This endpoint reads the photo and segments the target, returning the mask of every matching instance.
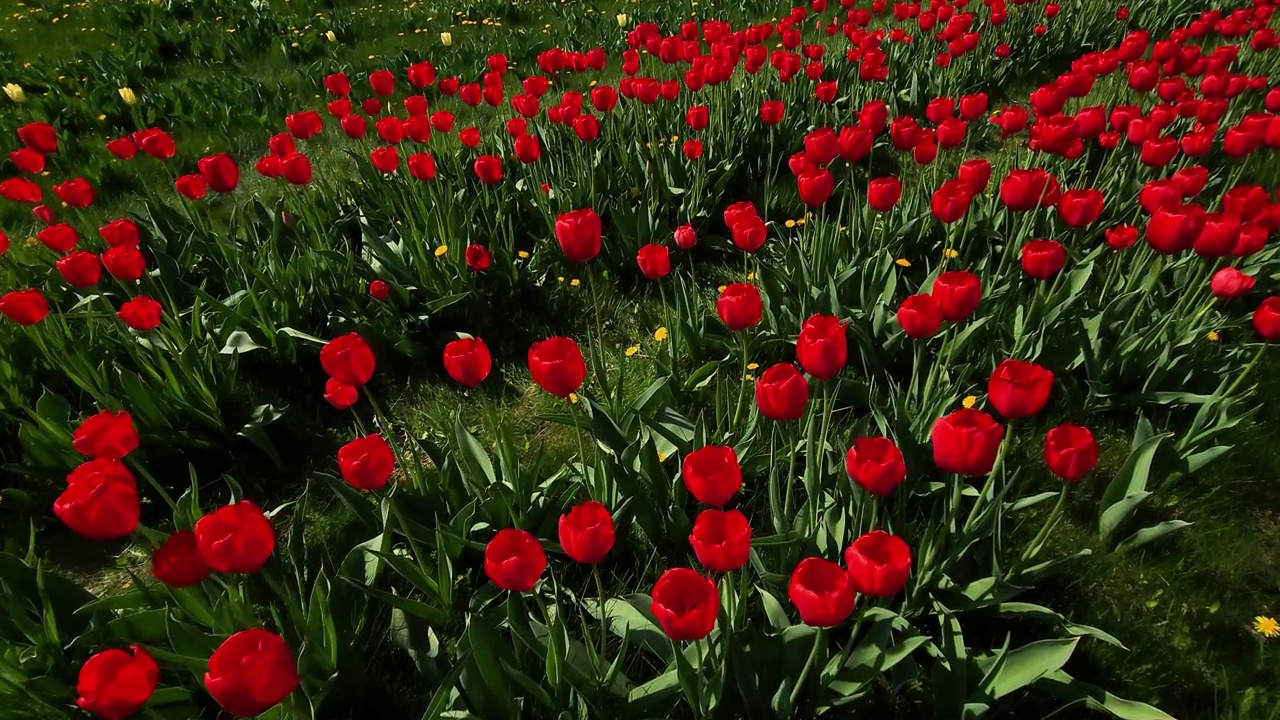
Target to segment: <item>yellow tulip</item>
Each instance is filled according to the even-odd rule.
[[[325,33],[325,36],[329,42],[335,42],[337,38],[335,33],[331,29]]]
[[[3,86],[4,93],[8,96],[9,99],[15,103],[24,103],[26,98],[23,90],[21,86],[15,83],[8,83]]]
[[[131,88],[123,87],[118,89],[119,96],[126,105],[132,106],[137,103],[137,96]]]
[[[441,43],[446,47],[451,47],[453,40],[452,36],[450,32],[444,31],[446,32],[441,32],[440,37]]]
[[[616,20],[619,27],[625,27],[627,24],[629,19],[627,14],[623,13],[616,14]]]

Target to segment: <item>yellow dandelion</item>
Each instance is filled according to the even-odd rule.
[[[1270,638],[1280,637],[1280,622],[1271,617],[1262,615],[1255,617],[1253,624],[1253,629],[1259,634],[1265,637]]]
[[[746,277],[747,280],[754,280],[756,276],[754,272],[749,272]]]
[[[24,242],[25,247],[29,249],[35,248],[38,244],[37,238],[33,236],[28,236]]]
[[[531,255],[526,251],[520,250],[522,251],[518,251],[517,256],[521,259],[528,259]]]
[[[653,335],[654,340],[660,342],[665,340],[668,336],[668,330],[664,327],[658,327]]]
[[[1216,331],[1209,331],[1206,336],[1207,340],[1215,343],[1220,341],[1220,334]]]
[[[745,367],[749,370],[753,370],[752,371],[756,370],[759,366],[758,363],[752,362]]]
[[[559,283],[563,283],[565,281],[565,277],[563,276],[559,276],[558,275],[557,280]]]
[[[100,114],[97,119],[100,123],[106,119],[106,115],[104,114]]]
[[[435,249],[434,253],[435,257],[440,257],[444,255],[448,250],[448,245],[440,245]]]
[[[977,396],[970,395],[965,397],[962,401],[962,406],[967,409],[973,408],[977,401]]]
[[[675,143],[679,141],[680,140],[679,136],[674,135],[670,137],[670,141],[671,143]]]
[[[744,375],[744,381],[750,382],[754,380],[755,379],[753,374],[748,373]]]
[[[948,248],[944,250],[944,257],[948,259],[952,259],[957,258],[959,254],[958,251],[952,248]]]
[[[574,287],[576,287],[580,286],[581,282],[579,278],[575,278],[570,281],[570,285]]]
[[[719,293],[723,294],[727,288],[727,286],[725,285],[721,285],[716,289]]]
[[[575,393],[569,393],[568,400],[572,403],[578,403],[579,396]]]
[[[904,258],[902,258],[895,261],[895,265],[896,264],[901,267],[908,268],[911,266],[910,261]]]
[[[788,229],[796,227],[796,221],[792,219],[787,219],[784,224]]]
[[[807,215],[806,217],[803,217],[796,220],[796,225],[800,226],[804,225],[807,219]]]
[[[626,357],[631,357],[637,354],[640,349],[638,345],[632,345],[625,350]]]

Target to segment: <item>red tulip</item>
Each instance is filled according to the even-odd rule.
[[[465,261],[468,269],[474,272],[482,272],[486,270],[490,267],[492,258],[491,254],[487,247],[481,244],[470,244],[465,251]]]
[[[1027,274],[1034,278],[1041,280],[1048,280],[1060,271],[1065,264],[1067,256],[1065,247],[1060,243],[1054,240],[1033,240],[1027,242],[1023,247],[1020,255],[1022,267]]]
[[[560,516],[558,526],[558,533],[560,545],[568,556],[577,562],[588,565],[599,565],[615,544],[615,529],[613,520],[607,508],[599,502],[592,500],[573,507],[568,513]]]
[[[29,148],[24,147],[10,152],[9,157],[12,163],[21,171],[30,174],[37,174],[41,172],[45,169],[45,156],[38,152]]]
[[[306,155],[299,153],[294,153],[282,159],[283,173],[289,183],[295,185],[306,185],[311,181],[313,172],[311,163]]]
[[[67,255],[57,261],[56,266],[59,272],[69,285],[79,289],[93,286],[100,280],[102,271],[101,263],[96,255],[82,250]]]
[[[205,689],[223,709],[235,716],[256,717],[287,698],[299,685],[297,664],[285,640],[280,636],[262,628],[253,628],[233,634],[216,649],[210,658],[204,680]]]
[[[849,574],[836,563],[816,557],[802,559],[793,572],[788,585],[788,597],[798,610],[802,623],[817,627],[830,627],[842,623],[852,613],[855,602],[854,584]]]
[[[357,389],[334,378],[330,378],[326,381],[324,397],[327,402],[337,410],[346,410],[353,406],[358,400],[359,394]]]
[[[399,165],[399,157],[397,149],[392,145],[378,147],[371,151],[370,156],[371,162],[376,169],[385,174],[390,174],[395,172]]]
[[[40,202],[42,198],[42,190],[33,182],[24,178],[11,178],[0,182],[0,197],[15,202],[35,204]]]
[[[144,274],[146,268],[145,259],[136,245],[120,245],[111,248],[102,254],[100,258],[103,265],[114,278],[123,282],[135,282]]]
[[[477,177],[486,185],[494,185],[501,181],[502,177],[502,166],[500,157],[490,155],[481,155],[474,161],[474,171]]]
[[[847,573],[854,589],[864,595],[872,597],[893,597],[904,588],[910,572],[911,556],[909,547],[901,538],[876,529],[856,539],[844,552]]]
[[[831,172],[822,168],[803,172],[797,179],[798,192],[801,199],[805,204],[811,207],[817,207],[825,203],[832,193],[834,178]]]
[[[42,293],[36,289],[27,289],[8,292],[0,297],[0,312],[17,324],[27,326],[37,324],[47,316],[49,312],[48,304]]]
[[[70,252],[75,246],[78,240],[77,234],[73,227],[67,223],[61,223],[41,229],[36,235],[37,239],[44,245],[54,252],[63,253]]]
[[[469,389],[477,386],[491,373],[492,359],[486,344],[480,338],[462,338],[446,344],[443,355],[444,366],[450,377]]]
[[[577,344],[571,339],[564,337],[554,337],[533,344],[528,353],[528,363],[533,380],[546,391],[565,399],[580,388],[586,376],[585,362]]]
[[[726,286],[716,304],[718,314],[727,327],[735,331],[743,330],[758,324],[762,317],[763,308],[762,299],[756,286],[746,283],[733,283]]]
[[[1067,482],[1078,482],[1098,464],[1099,448],[1091,432],[1085,427],[1064,423],[1048,431],[1046,435],[1043,455],[1046,464],[1052,473]]]
[[[372,434],[352,440],[339,449],[337,459],[341,475],[346,482],[357,489],[368,491],[381,489],[387,484],[395,468],[395,457],[393,451],[380,434]]]
[[[138,147],[130,137],[122,137],[108,141],[105,145],[106,149],[113,155],[118,158],[124,160],[132,159],[136,154]]]
[[[1057,203],[1060,197],[1060,187],[1054,176],[1039,168],[1033,169],[1012,169],[1001,184],[999,192],[1001,200],[1010,210],[1017,212],[1029,211],[1037,206],[1050,207]]]
[[[170,535],[160,547],[153,551],[151,559],[152,575],[169,587],[180,588],[197,585],[209,576],[211,570],[199,552],[197,540],[194,532],[187,530],[179,530]]]
[[[1104,196],[1101,191],[1094,189],[1075,189],[1064,192],[1060,197],[1057,208],[1059,215],[1068,226],[1075,228],[1079,228],[1096,221],[1104,206]]]
[[[869,155],[874,145],[874,133],[870,130],[862,127],[848,126],[841,129],[837,139],[839,156],[848,163],[859,163]]]
[[[895,206],[901,196],[902,189],[900,181],[894,177],[886,177],[873,180],[868,184],[867,196],[869,207],[879,212],[888,212]]]
[[[782,121],[785,111],[785,107],[781,100],[767,100],[761,104],[759,116],[762,122],[767,125],[775,125]]]
[[[1211,278],[1210,285],[1211,292],[1220,299],[1234,299],[1242,296],[1255,286],[1256,280],[1251,276],[1245,274],[1233,267],[1225,267],[1216,271]]]
[[[968,210],[973,198],[973,192],[969,186],[961,180],[953,179],[943,183],[933,195],[931,199],[931,209],[936,219],[945,224],[951,224],[962,218]]]
[[[53,154],[57,148],[57,139],[56,132],[50,124],[45,122],[32,122],[17,128],[17,134],[20,140],[29,148],[43,155]]]
[[[1267,342],[1280,342],[1280,296],[1269,296],[1256,309],[1252,315],[1251,322],[1257,333]]]
[[[303,111],[288,115],[285,119],[286,126],[291,134],[298,139],[307,140],[323,131],[323,122],[319,114],[315,111]],[[147,150],[144,144],[143,149]]]
[[[205,196],[207,189],[207,185],[204,179],[198,174],[187,174],[177,178],[175,182],[175,186],[178,193],[187,198],[193,200],[201,199]]]
[[[706,637],[714,627],[720,607],[719,592],[714,582],[689,568],[675,568],[666,571],[660,576],[653,589],[651,611],[666,634],[674,641],[699,640]]]
[[[761,374],[755,384],[755,395],[757,404],[763,416],[776,421],[798,420],[803,414],[809,393],[808,384],[801,372],[792,364],[782,363],[771,367]]]
[[[484,556],[484,570],[487,577],[500,589],[515,592],[531,592],[547,565],[546,556],[539,542],[530,532],[508,528],[499,531],[486,546]]]
[[[637,255],[637,263],[643,275],[649,280],[657,280],[669,274],[671,268],[668,248],[651,243],[641,247]]]
[[[125,467],[116,460],[104,458],[85,462],[67,477],[68,485],[55,501],[53,507],[56,516],[79,535],[92,540],[110,540],[127,536],[137,527],[140,510],[140,502],[134,478]]]
[[[373,72],[368,78],[371,88],[377,95],[384,96],[391,95],[394,91],[395,79],[393,74],[388,70],[383,69]]]
[[[333,95],[344,97],[350,94],[351,88],[349,80],[344,72],[336,72],[323,78],[323,83],[326,89]]]
[[[896,320],[908,337],[915,338],[925,338],[936,334],[940,327],[943,319],[942,312],[934,297],[927,294],[916,294],[906,298],[896,313]]]
[[[990,415],[975,409],[960,409],[936,421],[931,431],[931,440],[935,464],[941,471],[971,476],[987,475],[991,470],[1000,445],[1004,437],[1004,427],[995,422]]]
[[[216,192],[223,193],[231,192],[237,186],[239,179],[239,171],[233,158],[228,153],[219,153],[201,159],[197,162],[200,175],[208,186]]]
[[[514,153],[519,161],[524,164],[530,164],[540,159],[541,155],[541,148],[537,137],[529,134],[525,134],[516,138],[514,144]]]
[[[161,323],[162,309],[160,303],[148,297],[138,296],[121,305],[117,315],[127,326],[136,331],[145,332],[156,329]]]
[[[198,520],[194,529],[200,554],[211,568],[222,573],[257,573],[275,549],[276,541],[271,523],[257,506],[248,500],[224,506]]]
[[[98,228],[100,234],[110,247],[136,247],[139,243],[139,234],[137,226],[130,219],[120,218]]]
[[[1047,369],[1034,363],[1010,359],[1006,359],[997,366],[990,377],[988,387],[988,396],[991,402],[1002,415],[1011,419],[1031,416],[1039,412],[1047,402],[1054,379],[1053,373]]]
[[[681,469],[681,476],[687,491],[700,502],[718,507],[723,507],[742,486],[742,474],[736,455],[730,446],[706,446],[685,456]]]
[[[176,145],[172,137],[166,131],[156,128],[150,128],[133,134],[132,139],[137,146],[147,155],[155,159],[165,160],[173,157],[176,153]]]
[[[430,117],[430,121],[432,126],[437,132],[446,133],[452,129],[454,124],[454,115],[448,111],[443,110],[433,113]]]
[[[558,216],[555,225],[555,234],[563,252],[569,261],[581,263],[589,261],[599,254],[601,247],[601,223],[599,215],[592,208],[585,208],[564,213]]]
[[[1121,225],[1107,229],[1105,235],[1107,244],[1115,250],[1122,250],[1129,247],[1135,243],[1138,237],[1138,233],[1137,228],[1127,225]]]
[[[375,369],[375,356],[366,341],[357,333],[353,332],[328,341],[320,352],[320,363],[326,374],[350,386],[358,388],[369,382]]]
[[[689,537],[690,543],[700,564],[714,572],[729,572],[744,566],[749,557],[752,533],[748,520],[740,511],[708,509],[701,512],[696,519]]]
[[[1165,254],[1174,254],[1192,247],[1203,231],[1207,220],[1205,211],[1201,206],[1193,204],[1181,204],[1161,208],[1154,212],[1146,227],[1144,236],[1148,244],[1158,252]]]
[[[992,167],[989,161],[980,158],[964,161],[957,170],[957,179],[969,187],[971,193],[975,195],[984,192],[988,186],[992,172]]]
[[[122,720],[139,711],[151,697],[159,681],[160,673],[157,664],[145,650],[137,646],[131,646],[129,650],[109,649],[92,655],[79,670],[76,688],[77,695],[76,704],[82,709],[106,720]]]
[[[891,439],[880,437],[858,437],[848,451],[846,457],[846,469],[851,479],[864,490],[882,497],[887,497],[905,480],[906,474],[905,462],[901,452]]]
[[[806,320],[801,330],[796,344],[797,358],[802,368],[811,375],[820,380],[828,380],[835,376],[845,365],[847,360],[847,341],[845,332],[847,325],[834,316],[814,315]]]
[[[78,452],[91,458],[99,459],[118,460],[137,449],[140,441],[130,414],[126,412],[115,412],[104,410],[83,421],[73,434],[73,448]]]
[[[935,280],[930,294],[937,305],[944,319],[953,322],[962,322],[972,315],[980,302],[982,291],[981,281],[977,276],[967,271],[950,271],[940,274]]]
[[[384,281],[380,279],[376,279],[370,282],[368,289],[368,294],[374,299],[380,302],[385,302],[390,296],[390,286]]]
[[[679,249],[687,251],[696,246],[698,238],[696,232],[690,224],[686,224],[681,226],[674,231],[674,241]]]

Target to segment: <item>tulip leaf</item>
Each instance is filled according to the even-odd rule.
[[[462,451],[463,464],[473,484],[481,490],[489,488],[498,483],[491,460],[478,439],[463,426],[459,415],[455,420],[455,432],[457,440]]]
[[[1017,690],[1027,687],[1046,675],[1061,668],[1069,660],[1080,638],[1035,641],[1010,651],[979,659],[978,664],[986,673],[979,689],[984,696],[998,700]]]
[[[1176,720],[1171,716],[1148,704],[1120,698],[1093,685],[1082,682],[1061,669],[1047,674],[1036,682],[1036,687],[1059,697],[1075,702],[1083,700],[1085,707],[1098,712],[1105,712],[1120,720]]]
[[[263,347],[255,342],[247,332],[240,330],[236,330],[229,334],[220,353],[223,354],[243,354]]]
[[[786,612],[775,597],[762,587],[757,585],[756,589],[760,596],[767,617],[770,623],[776,630],[781,631],[787,629],[790,625]]]
[[[1191,523],[1180,520],[1169,520],[1137,531],[1116,546],[1115,552],[1119,554],[1141,547],[1179,529],[1189,526]]]

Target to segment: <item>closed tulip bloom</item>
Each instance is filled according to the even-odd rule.
[[[793,364],[783,363],[769,368],[757,378],[755,385],[755,395],[757,404],[763,416],[776,421],[798,420],[803,414],[809,395],[809,385],[801,373]]]
[[[982,286],[980,279],[971,272],[960,270],[944,272],[935,279],[930,294],[937,305],[944,319],[951,322],[962,322],[968,319],[976,310],[981,300]]]
[[[374,299],[380,302],[384,302],[390,298],[390,286],[384,281],[380,279],[376,279],[370,282],[368,289],[368,294]]]
[[[73,227],[66,223],[59,223],[42,229],[36,234],[36,238],[45,246],[56,253],[68,253],[74,248],[78,241],[78,236]]]
[[[811,207],[821,206],[831,195],[833,188],[834,177],[830,171],[822,168],[808,170],[800,174],[797,179],[797,185],[799,196],[804,203]]]
[[[124,160],[129,160],[136,156],[138,147],[130,137],[122,137],[108,141],[105,145],[106,149],[113,155],[118,158]]]
[[[712,580],[689,568],[675,568],[664,571],[653,588],[651,610],[663,631],[674,641],[699,640],[706,637],[714,627],[720,607],[720,596],[716,585]]]
[[[495,185],[502,180],[502,163],[499,157],[492,155],[481,155],[474,161],[473,170],[480,181],[486,185]]]
[[[486,270],[490,267],[492,261],[492,257],[488,248],[481,244],[477,244],[473,243],[466,248],[464,255],[466,264],[469,270],[476,272],[482,272]]]
[[[239,179],[239,171],[233,158],[228,153],[220,153],[202,158],[197,162],[200,175],[208,186],[216,192],[223,193],[231,192],[237,186]]]
[[[891,439],[880,437],[858,437],[848,451],[846,457],[846,470],[850,477],[859,487],[875,495],[886,497],[905,480],[906,474],[905,462],[901,452]]]
[[[859,163],[869,155],[873,147],[875,137],[873,132],[869,129],[856,126],[847,126],[842,128],[837,138],[839,154],[842,159],[849,163]]]
[[[685,456],[681,468],[681,478],[688,492],[702,503],[718,507],[723,507],[742,486],[742,473],[735,453],[731,447],[711,445],[692,452]]]
[[[748,520],[740,511],[709,509],[701,512],[695,520],[689,540],[700,564],[714,572],[729,572],[744,566],[749,558],[752,533]]]
[[[782,101],[776,100],[766,100],[761,105],[759,115],[762,122],[766,125],[775,125],[782,121],[785,111],[785,106]]]
[[[371,163],[376,169],[385,174],[389,174],[393,173],[397,170],[399,163],[399,157],[397,149],[393,146],[382,146],[371,151],[370,156]]]
[[[1235,299],[1245,294],[1255,286],[1256,281],[1253,277],[1243,273],[1234,267],[1225,267],[1216,271],[1213,275],[1210,282],[1210,289],[1215,296],[1221,299]]]
[[[1054,176],[1039,168],[1032,169],[1012,169],[1001,183],[999,193],[1002,203],[1011,210],[1017,212],[1029,211],[1037,206],[1046,207],[1052,206],[1058,202],[1061,192],[1058,182]]]
[[[1147,224],[1144,235],[1146,242],[1155,250],[1163,254],[1176,254],[1192,247],[1203,231],[1207,220],[1207,215],[1201,206],[1193,204],[1180,204],[1160,208],[1155,211]]]
[[[130,328],[137,331],[144,332],[156,329],[161,324],[162,314],[162,308],[159,302],[147,297],[140,296],[123,303],[116,315]]]
[[[968,187],[972,194],[984,193],[989,184],[992,171],[992,167],[989,161],[980,158],[968,160],[962,163],[957,170],[957,179]]]
[[[144,257],[136,245],[121,245],[109,249],[99,257],[106,270],[116,279],[125,282],[135,282],[144,274],[146,267]]]
[[[23,148],[9,152],[9,157],[12,163],[21,171],[30,174],[37,174],[41,172],[45,169],[45,156],[29,148]]]
[[[902,190],[901,182],[896,177],[886,177],[873,180],[868,184],[867,196],[869,207],[879,212],[888,212],[896,205],[901,196]]]
[[[53,154],[57,148],[57,138],[55,129],[48,122],[32,122],[17,128],[17,134],[20,140],[29,148],[43,155]]]
[[[40,187],[33,182],[25,178],[11,178],[0,182],[0,196],[13,202],[36,204],[41,201],[43,195]]]
[[[75,288],[88,288],[98,283],[102,273],[101,264],[97,256],[87,251],[77,251],[65,256],[57,261],[56,266],[59,272],[69,285]]]
[[[37,324],[49,314],[49,307],[47,301],[41,292],[36,289],[27,289],[8,292],[0,297],[0,312],[17,324],[27,326]]]
[[[139,437],[129,412],[104,410],[85,419],[73,433],[73,448],[78,452],[91,458],[117,460],[121,459],[139,447]]]
[[[767,237],[767,227],[761,218],[757,216],[748,216],[730,226],[731,238],[735,246],[746,252],[754,253],[762,247]]]
[[[583,263],[595,258],[601,250],[601,219],[594,209],[586,208],[564,213],[557,217],[555,228],[556,238],[567,259],[573,262]]]
[[[299,679],[296,660],[282,637],[265,629],[253,628],[233,634],[217,648],[209,659],[208,670],[204,676],[204,685],[211,697],[227,712],[235,716],[256,717],[287,698],[298,687]]]
[[[835,376],[847,363],[847,352],[846,323],[841,322],[837,317],[817,314],[810,317],[805,321],[796,343],[797,357],[802,368],[812,376],[821,380],[828,380]]]
[[[615,544],[615,529],[613,520],[607,508],[599,502],[592,500],[573,507],[568,513],[560,516],[558,527],[559,542],[567,555],[577,562],[589,565],[599,565]]]
[[[690,250],[697,245],[698,238],[695,230],[689,223],[681,226],[674,231],[674,240],[678,248],[686,251]]]
[[[327,402],[336,409],[345,410],[351,407],[358,401],[359,396],[358,389],[334,378],[330,378],[326,381],[324,397]]]
[[[83,178],[76,178],[53,186],[56,195],[69,206],[79,208],[86,208],[92,204],[94,196],[91,184]]]
[[[855,600],[854,585],[849,574],[836,563],[816,557],[802,559],[793,572],[788,585],[788,597],[796,607],[802,622],[813,627],[831,627],[844,622],[853,611]]]
[[[1256,332],[1267,342],[1280,342],[1280,296],[1270,296],[1261,303],[1254,312],[1251,318],[1251,322]]]
[[[762,299],[758,289],[749,283],[732,283],[724,288],[716,304],[718,316],[731,330],[738,331],[751,327],[759,323],[762,317],[763,307]]]
[[[940,327],[943,319],[941,309],[933,296],[926,294],[916,294],[905,299],[896,314],[896,320],[907,336],[913,338],[926,338],[936,334]]]
[[[364,138],[367,133],[368,127],[367,121],[364,117],[352,114],[344,117],[340,120],[340,127],[346,136],[353,139],[359,139]]]
[[[349,80],[344,72],[335,72],[323,78],[323,83],[325,87],[331,94],[342,97],[349,95],[351,88]]]
[[[1240,218],[1224,212],[1206,213],[1204,225],[1200,234],[1192,244],[1192,248],[1196,254],[1202,257],[1213,258],[1225,257],[1231,254],[1233,249],[1238,243],[1242,229],[1242,224]]]
[[[305,185],[311,182],[313,174],[312,166],[308,157],[300,153],[294,153],[282,159],[283,175],[291,185]]]
[[[407,166],[410,173],[415,179],[422,181],[428,181],[433,180],[436,176],[436,166],[433,157],[428,153],[416,153],[409,156],[407,162]]]
[[[936,421],[931,431],[931,440],[935,464],[940,470],[967,476],[979,476],[988,474],[992,468],[1005,432],[1004,427],[998,423],[988,414],[976,409],[960,409]]]
[[[158,580],[170,587],[181,588],[197,585],[210,575],[211,570],[200,554],[195,533],[189,530],[179,530],[170,535],[160,547],[153,551],[151,559],[152,575]]]
[[[154,693],[160,675],[158,666],[148,653],[138,646],[131,646],[129,650],[109,649],[92,655],[79,670],[76,688],[77,695],[76,704],[82,709],[106,720],[123,720],[141,709]]]
[[[1077,482],[1087,475],[1098,463],[1099,447],[1090,430],[1084,427],[1065,423],[1047,431],[1043,455],[1046,464],[1052,473],[1067,482]]]
[[[671,270],[668,248],[657,244],[651,243],[641,247],[637,255],[637,263],[643,275],[649,280],[656,280],[666,276]]]
[[[329,376],[355,388],[363,386],[371,379],[376,363],[374,354],[362,336],[354,332],[331,340],[321,349],[320,356],[321,366]]]
[[[844,552],[847,573],[856,591],[870,597],[894,597],[904,588],[910,572],[911,555],[909,546],[901,538],[879,530],[875,530],[856,539]]]
[[[288,115],[285,119],[286,126],[291,134],[297,139],[306,140],[322,132],[323,128],[323,122],[319,114],[315,111],[304,111]]]
[[[538,138],[533,135],[525,134],[516,138],[514,142],[514,153],[519,161],[524,164],[530,164],[540,159],[541,155],[541,148]]]
[[[1107,229],[1105,233],[1106,244],[1116,250],[1122,250],[1131,246],[1135,243],[1138,238],[1138,229],[1129,225],[1120,225],[1115,227]]]
[[[207,185],[204,179],[198,174],[189,174],[178,177],[175,181],[175,187],[178,193],[188,199],[195,200],[203,198],[206,194],[207,190]]]
[[[476,387],[490,374],[492,363],[491,355],[485,343],[480,338],[463,338],[448,343],[444,349],[443,360],[446,370],[452,379],[469,388]]]
[[[1054,379],[1053,372],[1035,363],[1011,359],[1006,359],[997,366],[990,377],[988,387],[988,396],[992,404],[1007,418],[1018,418],[1031,416],[1039,412],[1047,402]]]
[[[533,344],[528,353],[528,363],[533,380],[546,391],[565,399],[581,387],[586,375],[585,362],[577,344],[571,339],[564,337],[553,337]]]
[[[393,74],[388,70],[383,69],[373,72],[369,77],[369,83],[372,89],[377,95],[384,96],[391,95],[394,91],[395,79]]]
[[[140,513],[140,501],[133,476],[116,460],[101,459],[84,463],[68,477],[68,485],[54,502],[53,509],[56,516],[72,530],[83,537],[93,540],[114,540],[131,534],[137,526]]]
[[[515,592],[531,592],[547,565],[546,556],[539,542],[530,532],[508,528],[499,531],[486,546],[484,556],[484,570],[487,577],[500,589]]]
[[[1058,214],[1068,226],[1075,228],[1082,227],[1096,221],[1103,209],[1105,198],[1101,191],[1094,189],[1073,189],[1063,193],[1058,204]]]
[[[806,155],[815,165],[824,166],[832,162],[839,153],[839,145],[838,136],[831,127],[820,127],[806,134],[804,141],[804,150]]]
[[[201,556],[210,567],[221,573],[257,573],[273,552],[276,542],[271,522],[254,503],[245,500],[235,504],[224,506],[198,520],[195,525],[194,530]]]
[[[381,489],[387,484],[395,468],[395,457],[393,451],[379,433],[353,439],[338,450],[337,459],[341,475],[347,483],[358,489],[368,491]]]
[[[949,224],[956,222],[966,214],[972,201],[974,194],[969,185],[958,179],[953,179],[943,183],[931,197],[931,210],[936,219],[942,223]]]
[[[1048,280],[1058,273],[1065,264],[1067,257],[1066,249],[1062,244],[1054,240],[1033,240],[1027,242],[1022,248],[1020,256],[1022,266],[1025,272],[1032,277],[1041,280]]]
[[[709,123],[709,110],[707,106],[703,105],[697,105],[689,108],[686,112],[686,121],[691,130],[698,131],[705,130]]]

